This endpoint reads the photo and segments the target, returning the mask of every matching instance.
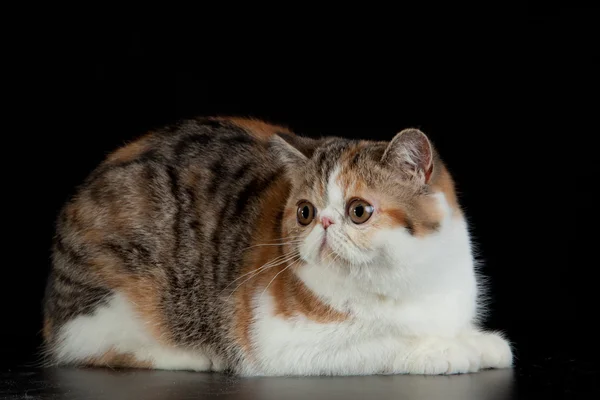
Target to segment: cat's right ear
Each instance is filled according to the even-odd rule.
[[[297,137],[289,135],[281,135],[275,134],[270,139],[270,144],[271,148],[278,159],[282,163],[289,174],[294,175],[298,173],[306,164],[308,160],[307,156],[295,146]]]
[[[411,178],[419,181],[424,184],[428,183],[433,171],[433,150],[431,142],[423,132],[417,129],[405,129],[397,134],[390,142],[382,157],[381,162],[398,169],[399,172],[405,173]]]

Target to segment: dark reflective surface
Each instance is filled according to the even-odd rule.
[[[0,376],[0,399],[55,399],[84,400],[89,399],[128,400],[231,399],[380,399],[423,399],[500,400],[514,398],[513,370],[493,370],[472,374],[456,376],[390,376],[290,378],[260,378],[242,379],[220,374],[184,372],[128,370],[56,368],[43,370],[24,370],[4,372]]]

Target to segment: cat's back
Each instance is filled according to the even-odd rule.
[[[126,236],[130,239],[141,239],[145,236],[158,237],[164,242],[170,232],[168,226],[179,224],[178,218],[198,213],[198,220],[190,220],[188,228],[198,228],[200,220],[204,226],[212,225],[211,217],[228,213],[230,208],[237,215],[252,196],[258,194],[281,174],[280,166],[269,150],[269,138],[275,134],[295,136],[285,128],[250,119],[212,117],[185,120],[144,135],[114,151],[96,168],[78,188],[74,196],[63,206],[57,221],[56,247],[60,251],[78,233],[85,242],[73,243],[77,247],[111,237]]]
[[[64,222],[79,211],[95,218],[115,216],[121,212],[129,215],[118,215],[127,219],[152,215],[153,210],[160,214],[169,213],[169,208],[187,200],[184,195],[191,197],[202,197],[202,201],[214,203],[230,198],[237,187],[242,187],[249,182],[261,181],[274,176],[280,168],[277,161],[269,151],[269,138],[275,134],[296,136],[286,128],[251,119],[213,117],[189,119],[146,134],[111,152],[78,188],[74,196],[66,203],[61,212],[57,227],[59,231],[65,227]],[[93,208],[105,208],[106,214],[89,212]],[[93,221],[82,221],[82,226]]]
[[[272,162],[265,165],[264,161],[271,161],[268,149],[268,143],[271,136],[276,134],[294,136],[287,128],[258,120],[238,118],[223,118],[212,117],[206,118],[187,119],[154,131],[136,139],[108,155],[107,159],[90,175],[89,183],[99,176],[117,170],[129,170],[135,172],[131,166],[152,166],[161,165],[172,169],[183,168],[192,168],[196,170],[206,168],[215,175],[225,177],[230,172],[237,172],[240,166],[252,166],[257,162],[263,167],[275,166]]]

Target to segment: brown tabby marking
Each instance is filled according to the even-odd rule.
[[[105,254],[101,254],[91,259],[90,264],[92,275],[111,289],[119,291],[127,296],[135,310],[143,319],[153,336],[158,340],[167,343],[168,334],[163,323],[160,294],[166,290],[164,270],[156,269],[152,275],[140,275],[123,273],[123,262],[119,258]],[[67,206],[67,215],[74,224],[79,224],[93,228],[84,229],[81,235],[83,241],[92,244],[101,244],[112,233],[126,232],[128,219],[132,217],[124,207],[118,209],[115,204],[107,204],[110,213],[114,215],[111,226],[102,226],[94,229],[94,209],[91,202],[81,198]],[[145,196],[139,196],[141,204],[145,201]],[[139,213],[143,212],[143,207],[137,207]]]
[[[132,353],[120,353],[112,348],[99,357],[90,357],[87,362],[91,366],[115,368],[128,368],[151,369],[153,368],[153,363],[147,360],[138,360]]]

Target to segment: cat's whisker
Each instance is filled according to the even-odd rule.
[[[288,269],[292,266],[297,264],[302,260],[295,260],[294,262],[290,263],[273,277],[269,283],[265,288],[261,294],[259,298],[260,299],[262,299],[262,297],[269,287],[278,276],[282,273]]]
[[[350,236],[346,235],[344,235],[344,238],[351,243],[357,248],[355,249],[361,250],[365,250],[362,247],[358,246],[358,245]]]
[[[227,298],[227,300],[244,284],[251,279],[257,276],[261,273],[268,269],[275,267],[284,263],[298,256],[300,254],[296,251],[284,254],[256,269],[244,274],[228,284],[219,294],[219,295],[232,284],[236,281],[246,276],[251,274],[251,276],[246,279],[241,283],[231,292]]]
[[[265,243],[273,243],[280,242],[288,240],[293,240],[301,238],[301,235],[289,235],[291,236],[283,237],[279,238],[265,241]]]
[[[329,257],[333,254],[335,254],[335,257],[332,259],[328,265],[328,267],[333,266],[339,257],[340,259],[340,254],[333,251],[329,254],[328,258]]]
[[[302,241],[301,236],[299,235],[292,235],[285,237],[276,239],[268,240],[260,244],[262,244],[279,243],[285,241]],[[245,249],[250,248],[254,246],[250,246]]]
[[[304,240],[296,240],[298,241],[294,241],[282,243],[276,243],[272,244],[266,243],[262,244],[258,244],[251,246],[248,247],[244,249],[241,250],[244,251],[245,251],[252,248],[264,246],[279,246],[292,245],[297,244],[302,242]]]
[[[262,267],[255,271],[256,273],[251,276],[245,280],[234,289],[227,298],[228,299],[243,285],[250,280],[268,269],[276,267],[286,262],[288,262],[294,260],[296,256],[295,256],[291,258],[292,259],[282,261],[281,263],[272,266],[266,267]]]
[[[348,252],[351,254],[356,258],[357,258],[356,263],[361,264],[369,262],[370,258],[365,255],[364,252],[365,249],[357,245],[357,243],[349,236],[344,235],[339,242],[348,249],[354,250]]]
[[[334,238],[339,245],[343,246],[346,250],[348,254],[352,255],[355,260],[348,260],[358,265],[370,262],[370,258],[363,253],[364,249],[360,247],[348,236],[343,235],[340,239],[339,237]]]
[[[282,259],[286,259],[300,254],[299,253],[297,250],[293,250],[295,251],[290,252],[278,257],[275,259],[269,262],[262,266],[269,266],[274,263],[278,263],[276,264],[279,265],[281,260],[286,261]]]
[[[270,242],[286,240],[292,238],[298,238],[302,236],[300,235],[290,235],[290,236],[273,239],[266,242]]]
[[[271,264],[277,261],[281,258],[284,258],[291,255],[295,254],[298,250],[294,250],[294,251],[281,255],[270,261],[264,264],[260,267],[256,269],[250,271],[240,276],[232,281],[220,291],[218,295],[223,294],[221,293],[227,289],[227,288],[240,279],[244,278],[246,276],[264,268],[272,266],[269,264]]]
[[[262,266],[256,269],[244,274],[233,281],[224,288],[219,294],[220,295],[221,294],[232,284],[242,278],[247,277],[247,279],[243,280],[240,284],[233,289],[226,299],[227,300],[244,284],[261,273],[269,269],[277,266],[278,265],[274,265],[272,266]],[[251,275],[248,277],[246,276]]]

